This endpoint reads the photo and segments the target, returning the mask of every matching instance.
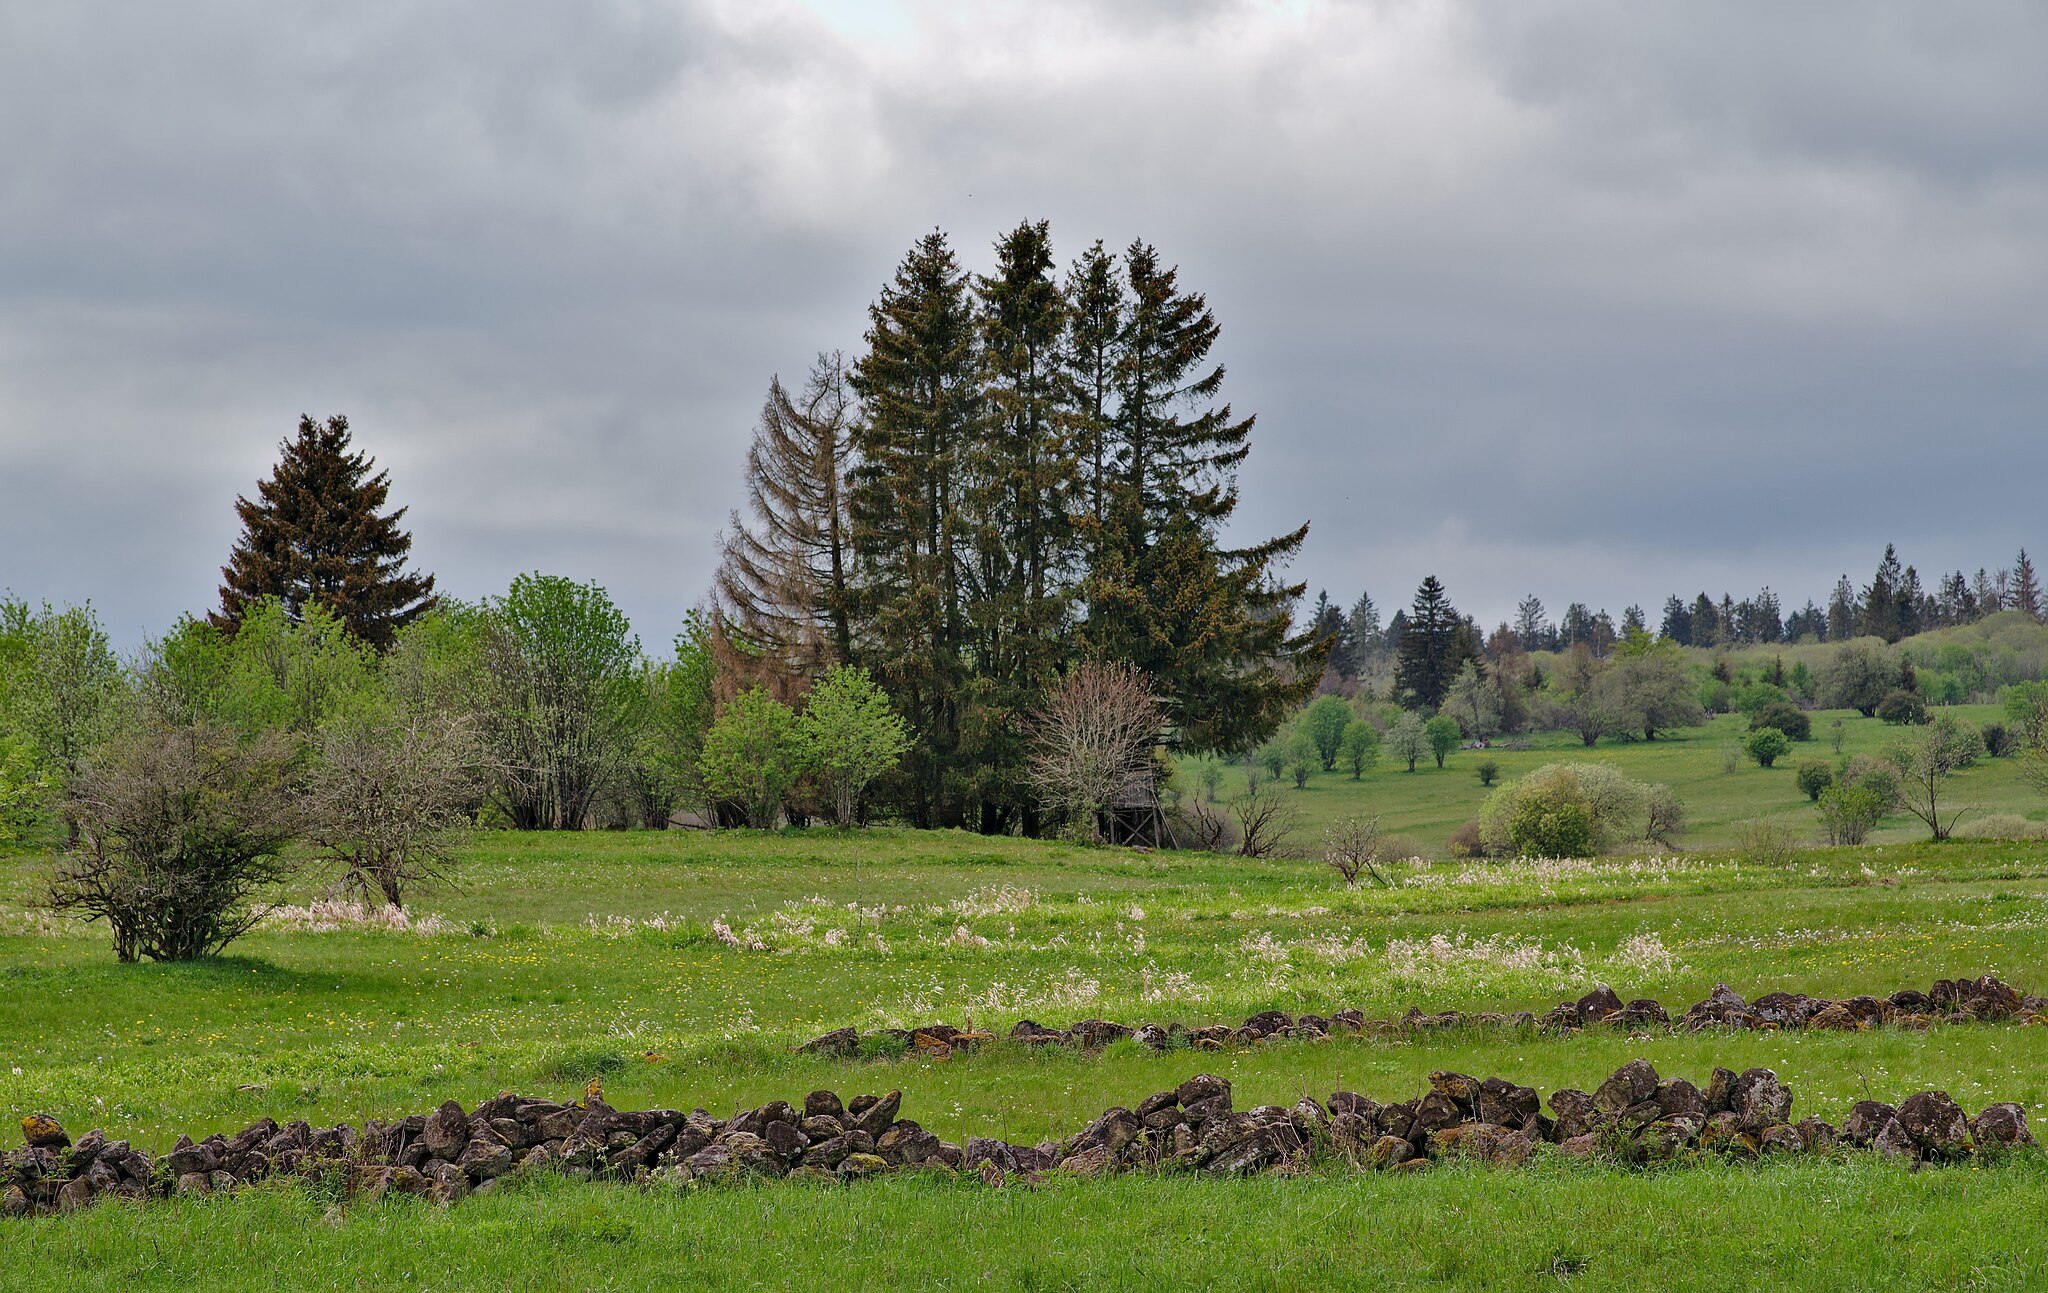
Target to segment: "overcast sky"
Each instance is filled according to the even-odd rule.
[[[857,349],[868,303],[916,236],[943,227],[972,269],[1018,220],[1049,218],[1063,260],[1093,241],[1150,240],[1217,312],[1230,401],[1260,418],[1242,484],[1244,538],[1314,522],[1294,574],[1348,602],[1366,587],[1388,612],[1430,571],[1488,624],[1525,592],[1612,609],[1702,589],[1822,599],[1841,570],[1866,580],[1887,540],[1922,571],[2006,564],[2022,543],[2048,550],[2048,8],[2035,3],[1327,3],[765,0],[187,1],[0,4],[0,585],[33,599],[93,600],[122,644],[213,603],[235,516],[301,414],[346,413],[410,510],[416,557],[451,594],[481,596],[531,568],[604,582],[654,647],[703,593],[766,381],[829,347]]]

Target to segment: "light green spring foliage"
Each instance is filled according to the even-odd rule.
[[[1299,724],[1287,735],[1285,743],[1286,757],[1285,770],[1297,789],[1303,789],[1320,764],[1320,755],[1316,739],[1305,724]]]
[[[1443,768],[1447,755],[1457,748],[1463,734],[1456,719],[1440,713],[1424,723],[1424,736],[1438,767]]]
[[[1381,740],[1377,729],[1368,722],[1354,718],[1345,727],[1340,745],[1340,761],[1351,773],[1354,780],[1362,778],[1363,774],[1377,765],[1381,751]]]
[[[39,768],[34,750],[25,742],[0,736],[0,844],[12,843],[32,828],[40,818],[42,805],[53,786],[53,779]]]
[[[246,608],[240,626],[231,639],[212,638],[224,655],[212,718],[246,735],[273,729],[306,740],[326,724],[346,714],[359,713],[377,702],[377,667],[373,651],[350,637],[342,620],[316,603],[309,603],[295,622],[276,598]]]
[[[1502,727],[1503,707],[1500,691],[1491,680],[1481,675],[1476,660],[1467,660],[1451,683],[1442,711],[1454,718],[1465,734],[1476,740],[1489,738],[1499,733]]]
[[[1407,772],[1413,772],[1417,762],[1430,754],[1430,745],[1421,718],[1412,712],[1404,712],[1388,730],[1384,744],[1387,753],[1397,762],[1405,764]]]
[[[838,826],[847,827],[854,823],[859,797],[869,784],[895,767],[909,745],[906,725],[864,669],[836,666],[811,688],[796,724],[806,764],[818,775],[832,801]]]
[[[1335,767],[1340,753],[1345,729],[1352,720],[1350,705],[1338,696],[1326,695],[1316,698],[1304,711],[1299,721],[1299,727],[1311,743],[1322,770],[1329,771]]]
[[[1529,837],[1534,823],[1569,806],[1584,810],[1585,849],[1599,853],[1623,843],[1640,840],[1683,813],[1667,788],[1631,779],[1605,763],[1582,762],[1545,764],[1524,777],[1497,787],[1486,799],[1480,818],[1480,838],[1489,854],[1512,855],[1537,842]]]
[[[59,609],[45,602],[38,610],[17,599],[0,599],[0,734],[27,743],[39,765],[61,777],[71,775],[114,726],[125,687],[124,673],[90,604]]]
[[[794,711],[757,685],[738,695],[714,721],[706,735],[699,765],[706,790],[713,798],[736,800],[743,806],[749,825],[761,830],[775,828],[787,795],[804,773],[806,761]]]

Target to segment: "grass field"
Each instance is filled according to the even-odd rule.
[[[832,1026],[971,1021],[1003,1031],[1018,1018],[1233,1021],[1259,1009],[1545,1008],[1600,981],[1680,1007],[1724,979],[1748,995],[1786,987],[1847,996],[1992,971],[2033,992],[2048,985],[2048,844],[1971,841],[1812,851],[1777,869],[1713,852],[1564,864],[1402,864],[1387,887],[1346,891],[1320,866],[877,830],[864,833],[485,835],[471,848],[464,890],[423,896],[439,932],[266,927],[209,964],[117,966],[102,931],[59,922],[28,907],[46,859],[0,859],[0,1108],[52,1112],[76,1133],[95,1124],[154,1148],[268,1115],[328,1122],[478,1100],[503,1088],[568,1097],[595,1075],[615,1106],[735,1109],[817,1088],[905,1091],[905,1112],[949,1139],[984,1133],[1031,1141],[1206,1069],[1231,1077],[1242,1105],[1351,1088],[1384,1097],[1415,1094],[1432,1068],[1503,1074],[1545,1089],[1591,1084],[1634,1055],[1699,1080],[1715,1064],[1776,1067],[1807,1112],[1839,1121],[1853,1101],[1941,1086],[1972,1110],[1998,1098],[2048,1110],[2048,1028],[1979,1025],[1914,1032],[1548,1037],[1482,1030],[1399,1040],[1284,1042],[1216,1054],[1154,1053],[1127,1043],[1091,1055],[996,1044],[950,1059],[797,1057],[789,1047]],[[904,1180],[857,1186],[642,1194],[625,1188],[547,1186],[434,1214],[397,1201],[330,1216],[323,1200],[285,1188],[6,1226],[8,1287],[57,1287],[105,1279],[138,1286],[295,1287],[782,1287],[866,1282],[1017,1288],[1360,1285],[1479,1288],[2026,1288],[2048,1282],[2048,1178],[2031,1158],[1993,1168],[1907,1172],[1869,1161],[1680,1168],[1648,1174],[1550,1164],[1522,1175],[1449,1170],[1422,1178],[1057,1182],[1030,1191]]]
[[[1738,823],[1759,818],[1784,821],[1803,839],[1819,841],[1822,828],[1814,806],[1795,784],[1796,765],[1811,758],[1839,762],[1833,750],[1831,723],[1843,721],[1843,756],[1879,756],[1911,732],[1849,710],[1811,712],[1813,738],[1766,770],[1738,751],[1749,729],[1746,717],[1726,714],[1651,742],[1620,743],[1608,739],[1589,749],[1570,733],[1550,732],[1515,738],[1486,751],[1454,750],[1441,770],[1426,758],[1410,773],[1387,757],[1360,780],[1343,769],[1314,775],[1299,791],[1284,779],[1287,797],[1300,812],[1299,847],[1312,848],[1324,828],[1341,818],[1377,816],[1407,851],[1439,857],[1455,828],[1477,817],[1487,792],[1475,772],[1481,759],[1496,761],[1501,781],[1511,780],[1549,762],[1587,760],[1606,762],[1634,779],[1670,785],[1686,806],[1687,828],[1679,843],[1689,849],[1727,848],[1736,843]],[[1956,804],[1971,806],[1960,830],[1995,813],[2048,822],[2048,801],[2022,781],[2015,758],[1984,759],[1951,782]],[[1875,844],[1925,839],[1929,830],[1917,819],[1903,813],[1887,818],[1871,838]],[[1957,705],[1944,710],[1979,724],[2004,718],[1997,705]],[[1229,769],[1218,796],[1226,804],[1245,793],[1246,774],[1240,765]],[[1190,782],[1183,792],[1199,796],[1202,788]]]

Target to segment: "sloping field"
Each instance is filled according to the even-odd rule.
[[[857,834],[484,836],[472,850],[463,891],[426,895],[406,928],[319,903],[313,890],[221,959],[193,966],[117,966],[102,931],[60,922],[29,907],[43,860],[8,859],[0,889],[0,1108],[52,1114],[76,1135],[96,1125],[154,1152],[267,1117],[329,1125],[477,1103],[504,1089],[568,1102],[596,1079],[611,1106],[733,1112],[814,1090],[903,1092],[903,1113],[946,1140],[1056,1138],[1202,1071],[1229,1078],[1240,1108],[1352,1090],[1385,1101],[1415,1096],[1437,1069],[1589,1091],[1629,1058],[1705,1086],[1714,1066],[1773,1068],[1808,1113],[1840,1125],[1855,1102],[1944,1088],[1969,1111],[2018,1100],[2048,1135],[2048,1029],[2012,1020],[1862,1031],[1463,1027],[1157,1050],[1126,1039],[1095,1049],[1001,1041],[1018,1021],[1233,1024],[1256,1012],[1546,1011],[1605,982],[1623,999],[1656,998],[1675,1016],[1725,982],[1750,999],[1776,989],[1844,999],[1988,974],[2048,996],[2048,845],[1974,842],[1809,852],[1777,870],[1718,856],[1396,866],[1386,887],[1347,891],[1315,864],[1142,854],[945,834],[878,831]],[[412,1198],[342,1205],[317,1190],[282,1186],[1,1223],[10,1288],[108,1281],[140,1286],[295,1287],[813,1287],[865,1282],[1013,1288],[1361,1285],[1479,1288],[1769,1288],[2035,1287],[2048,1280],[2048,1178],[2035,1154],[1911,1170],[1863,1152],[1741,1164],[1710,1155],[1650,1170],[1570,1161],[1547,1149],[1520,1169],[1458,1164],[1384,1175],[1317,1166],[1301,1175],[1230,1180],[1190,1174],[986,1183],[931,1173],[844,1185],[628,1186],[541,1180],[441,1211]],[[891,1044],[879,1031],[939,1022],[998,1035],[940,1060]],[[857,1055],[797,1054],[795,1045],[842,1025],[869,1035]]]

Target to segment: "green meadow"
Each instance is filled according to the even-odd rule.
[[[119,966],[103,930],[58,919],[32,905],[48,858],[19,854],[0,861],[0,1106],[132,1138],[154,1150],[266,1115],[328,1123],[477,1101],[503,1088],[567,1098],[594,1077],[615,1106],[737,1109],[818,1089],[904,1092],[905,1112],[942,1135],[1040,1139],[1206,1069],[1231,1078],[1241,1105],[1351,1089],[1387,1099],[1417,1093],[1432,1069],[1502,1074],[1544,1089],[1589,1085],[1638,1054],[1667,1074],[1703,1079],[1713,1065],[1774,1067],[1798,1094],[1794,1111],[1839,1120],[1855,1100],[1943,1087],[1971,1110],[2001,1098],[2048,1111],[2048,1028],[1996,1024],[1878,1032],[1546,1036],[1497,1028],[1159,1054],[1125,1042],[1091,1054],[998,1042],[939,1061],[875,1049],[841,1060],[791,1050],[827,1028],[1079,1020],[1233,1022],[1257,1010],[1544,1009],[1600,983],[1680,1009],[1724,981],[1750,997],[1778,987],[1847,996],[1990,972],[2033,992],[2048,984],[2048,844],[1967,840],[1808,851],[1773,867],[1718,849],[1572,862],[1404,861],[1357,890],[1312,860],[1262,861],[879,829],[864,832],[484,834],[467,851],[461,888],[423,894],[407,928],[380,927],[323,905],[317,878],[279,897],[290,906],[217,960]],[[1165,1288],[1207,1283],[1465,1288],[1769,1288],[1797,1269],[1812,1288],[2035,1287],[2048,1278],[2042,1164],[2026,1155],[1995,1166],[1909,1172],[1862,1159],[1761,1165],[1689,1164],[1648,1173],[1547,1163],[1523,1173],[1453,1170],[1380,1178],[1052,1180],[1032,1188],[902,1179],[847,1187],[666,1191],[548,1183],[436,1213],[402,1200],[347,1207],[296,1186],[8,1224],[8,1284],[257,1287],[287,1269],[295,1287],[820,1287],[866,1279],[962,1288]],[[1790,774],[1719,771],[1712,737],[1627,749],[1632,756],[1713,762],[1703,781]],[[1358,790],[1316,781],[1304,797],[1358,795],[1407,775],[1380,770]],[[1454,759],[1440,783],[1477,783]]]

